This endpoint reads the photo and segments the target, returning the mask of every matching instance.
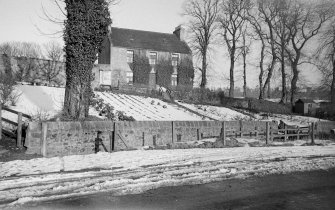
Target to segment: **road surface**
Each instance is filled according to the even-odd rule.
[[[207,209],[309,209],[335,209],[335,169],[327,171],[321,171],[303,172],[288,174],[279,174],[262,177],[253,177],[246,179],[234,179],[200,185],[170,187],[166,187],[148,191],[144,193],[135,195],[115,196],[107,194],[99,194],[95,195],[35,204],[24,205],[17,209],[116,209],[120,210],[139,209]]]

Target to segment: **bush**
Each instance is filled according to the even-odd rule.
[[[9,105],[16,105],[16,103],[20,95],[14,91],[14,87],[16,83],[15,80],[15,78],[10,74],[6,74],[1,72],[0,75],[0,104],[4,106]]]
[[[225,95],[223,91],[219,89],[220,90],[211,90],[207,88],[206,89],[196,88],[192,88],[185,86],[181,86],[183,87],[177,87],[173,92],[173,96],[174,98],[180,100],[184,100],[193,103],[209,103],[219,105],[221,100],[225,97]]]
[[[109,120],[120,121],[135,121],[135,119],[131,116],[127,116],[124,112],[118,111],[114,112],[114,107],[108,104],[105,104],[103,100],[104,99],[99,98],[95,95],[93,95],[90,106],[92,106],[98,111],[100,116],[104,116],[105,118]]]

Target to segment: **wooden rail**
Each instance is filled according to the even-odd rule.
[[[6,107],[2,107],[0,104],[0,141],[2,138],[2,133],[3,131],[2,122],[8,123],[17,127],[17,132],[16,136],[17,142],[17,147],[21,148],[23,147],[22,136],[22,127],[23,123],[22,118],[24,117],[30,120],[32,119],[32,117],[26,114],[10,109]],[[12,121],[8,119],[2,117],[2,110],[7,111],[11,113],[15,114],[18,116],[17,120],[18,118],[17,122]],[[10,132],[5,132],[8,133]]]
[[[267,145],[269,141],[271,141],[275,138],[284,138],[284,142],[285,141],[290,137],[297,137],[297,139],[300,139],[300,137],[305,137],[307,136],[311,138],[312,144],[314,144],[315,130],[315,123],[312,123],[312,125],[306,128],[295,128],[275,129],[271,129],[268,121],[266,124],[266,130],[261,130],[255,129],[246,131],[238,130],[227,130],[225,126],[225,122],[223,122],[220,137],[223,141],[225,145],[226,137],[239,137],[248,136],[250,137],[255,136],[256,138],[259,136],[265,136],[266,142]],[[290,130],[293,133],[289,133]]]

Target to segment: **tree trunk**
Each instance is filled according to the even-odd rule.
[[[287,90],[286,89],[286,77],[285,68],[285,64],[284,62],[286,61],[282,60],[281,63],[281,68],[282,84],[282,93],[280,103],[283,104],[285,103],[287,95],[286,97],[286,94]],[[283,57],[281,58],[283,59]]]
[[[230,82],[229,97],[234,97],[234,73],[235,57],[235,43],[233,43],[233,44],[230,55]]]
[[[262,42],[261,54],[260,59],[260,66],[259,83],[259,91],[260,91],[259,95],[259,99],[264,99],[263,84],[263,79],[264,69],[263,65],[264,61],[264,57],[265,45],[263,40]]]
[[[333,72],[331,73],[333,73],[332,77],[334,78],[332,78],[331,89],[331,102],[334,106],[335,104],[335,61],[334,59],[332,66],[333,64],[333,69],[332,67]]]
[[[292,107],[294,106],[296,94],[297,92],[297,83],[299,74],[298,69],[297,63],[293,63],[292,66],[293,77],[291,83],[291,95],[290,100]]]
[[[244,81],[243,86],[243,97],[245,98],[247,97],[247,93],[245,92],[247,92],[247,88],[246,75],[246,52],[244,49],[243,60],[243,81],[244,79],[243,83]],[[245,46],[245,43],[244,44]]]
[[[229,93],[229,97],[232,97],[233,99],[234,95],[234,57],[232,54],[230,61],[230,86]]]
[[[88,116],[89,98],[90,98],[86,90],[88,88],[80,87],[80,85],[75,85],[69,84],[67,81],[65,91],[64,110],[67,115],[75,118],[76,119],[83,119]]]
[[[204,89],[206,87],[207,81],[206,75],[207,67],[207,54],[206,49],[202,56],[202,71],[201,69],[202,77],[200,87],[202,89]]]
[[[268,83],[267,92],[267,98],[271,98],[271,79]]]

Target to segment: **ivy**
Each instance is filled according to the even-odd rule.
[[[171,59],[160,59],[158,62],[157,66],[156,64],[157,82],[157,84],[161,86],[168,87],[171,85],[171,77],[173,72],[173,68]]]
[[[178,85],[187,86],[191,86],[192,88],[193,84],[194,72],[193,63],[191,59],[189,58],[183,58],[178,65]]]
[[[66,5],[65,9],[67,13],[67,18],[65,22],[64,39],[65,43],[66,63],[66,85],[64,105],[64,110],[66,114],[74,119],[83,119],[88,116],[89,105],[92,94],[91,84],[92,76],[92,70],[94,63],[97,59],[97,55],[108,32],[108,27],[111,23],[110,14],[108,8],[108,2],[104,0],[96,0],[92,1],[86,0],[65,0]]]
[[[143,55],[139,55],[135,54],[134,57],[133,63],[131,64],[129,64],[133,72],[134,82],[136,84],[146,84],[146,86],[149,82],[149,75],[151,70],[151,66],[147,57]]]

